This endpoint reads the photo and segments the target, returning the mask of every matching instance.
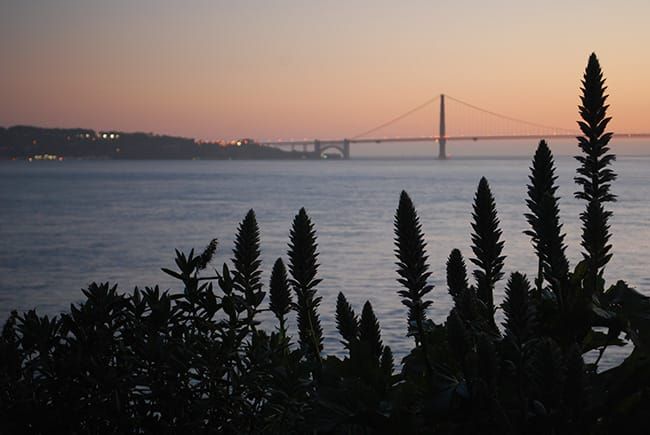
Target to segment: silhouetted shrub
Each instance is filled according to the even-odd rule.
[[[501,231],[499,227],[495,201],[486,178],[481,177],[474,201],[473,209],[472,236],[472,250],[475,256],[471,260],[477,267],[473,274],[476,280],[476,290],[479,300],[487,307],[490,323],[496,326],[494,322],[494,316],[495,308],[493,294],[495,284],[504,276],[502,271],[504,264],[505,256],[501,255],[504,243],[501,239]]]
[[[382,340],[380,324],[369,300],[362,305],[360,318],[341,292],[336,301],[336,326],[345,349],[343,356],[325,355],[319,313],[317,246],[314,225],[304,209],[297,213],[290,231],[288,273],[281,258],[274,263],[269,286],[269,308],[279,325],[269,332],[260,327],[258,315],[264,308],[258,225],[252,209],[238,227],[231,265],[223,264],[213,276],[204,276],[218,246],[215,238],[201,254],[176,252],[176,270],[162,269],[181,283],[181,291],[171,292],[152,287],[121,294],[114,285],[93,283],[84,291],[85,301],[71,305],[69,312],[52,318],[32,312],[11,314],[0,335],[0,433],[91,433],[95,434],[184,433],[286,433],[595,434],[643,432],[650,403],[650,299],[620,281],[606,289],[601,275],[610,255],[608,216],[601,204],[613,199],[608,187],[615,174],[605,167],[614,159],[608,153],[603,81],[597,59],[592,55],[585,73],[580,145],[585,153],[577,179],[589,204],[582,218],[585,259],[570,271],[560,221],[552,153],[544,141],[540,143],[532,163],[526,216],[538,262],[538,276],[533,286],[523,273],[511,273],[505,286],[502,329],[495,321],[494,287],[503,276],[504,256],[495,201],[486,178],[481,178],[474,200],[472,230],[474,282],[470,283],[462,252],[453,249],[446,262],[447,288],[455,304],[446,319],[432,319],[428,313],[432,288],[425,239],[416,209],[406,191],[401,194],[394,221],[399,296],[408,310],[407,334],[415,339],[414,347],[395,368],[392,351]],[[611,370],[598,369],[605,348],[627,343],[632,353]],[[297,316],[297,338],[287,325],[293,310]]]
[[[546,142],[541,140],[534,156],[529,178],[530,182],[528,193],[527,205],[530,211],[525,216],[532,229],[524,232],[532,238],[534,247],[539,260],[539,268],[537,280],[538,291],[541,291],[544,279],[556,289],[560,282],[565,279],[569,269],[569,264],[565,253],[566,247],[564,241],[565,236],[562,232],[562,226],[560,222],[555,171],[553,156]]]
[[[587,200],[586,210],[579,216],[583,223],[582,244],[588,269],[588,290],[602,292],[604,287],[600,282],[604,268],[611,258],[610,234],[608,221],[612,213],[604,208],[604,203],[617,200],[615,196],[610,192],[611,182],[616,179],[616,174],[609,167],[615,159],[615,154],[609,154],[608,144],[613,134],[605,131],[611,119],[607,114],[608,105],[605,104],[608,97],[605,93],[606,88],[599,61],[594,53],[592,53],[584,74],[581,101],[579,112],[582,119],[578,124],[583,134],[578,140],[584,155],[576,156],[581,165],[577,170],[576,182],[583,189],[575,193],[576,198]]]

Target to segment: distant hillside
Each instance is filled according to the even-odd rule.
[[[7,128],[0,128],[0,159],[57,159],[61,158],[68,159],[293,159],[317,157],[312,153],[290,152],[260,145],[251,140],[246,139],[227,144],[208,142],[198,142],[193,139],[148,133],[128,133],[115,131],[97,132],[93,130],[80,128],[72,129],[44,128],[29,126],[15,126]]]

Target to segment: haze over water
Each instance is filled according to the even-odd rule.
[[[365,300],[371,300],[381,324],[384,341],[395,347],[406,333],[405,310],[398,297],[393,246],[393,218],[401,189],[406,190],[415,202],[428,243],[429,263],[433,271],[432,316],[437,323],[445,320],[451,302],[446,290],[444,264],[451,249],[458,246],[469,259],[471,205],[479,177],[487,176],[495,195],[505,241],[506,273],[519,270],[533,277],[536,262],[529,238],[521,233],[527,228],[524,214],[529,158],[514,158],[430,160],[264,161],[71,161],[51,163],[0,162],[0,238],[4,243],[0,255],[0,317],[3,322],[11,309],[26,310],[35,307],[43,314],[57,314],[82,297],[80,289],[93,281],[118,282],[122,291],[158,284],[164,289],[182,290],[179,285],[160,271],[161,266],[173,268],[174,248],[202,250],[212,237],[220,238],[214,268],[230,259],[236,227],[250,207],[256,211],[261,230],[265,289],[273,261],[280,255],[286,260],[288,233],[294,214],[304,205],[316,225],[321,264],[319,294],[323,296],[321,311],[326,337],[326,352],[340,349],[334,323],[335,295],[342,290],[358,311]],[[647,213],[650,190],[650,157],[621,156],[614,166],[620,177],[613,187],[620,200],[612,205],[614,216],[612,223],[614,255],[605,275],[610,284],[621,278],[648,295],[650,276],[643,254],[650,246]],[[578,216],[584,205],[573,198],[576,161],[568,157],[557,157],[563,223],[572,267],[580,257]],[[498,304],[502,301],[504,280],[494,293]]]

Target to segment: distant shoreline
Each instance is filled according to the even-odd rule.
[[[182,162],[195,161],[200,162],[229,161],[252,162],[264,162],[275,161],[279,162],[296,161],[345,161],[340,158],[328,159],[280,157],[274,158],[258,158],[254,157],[250,158],[243,157],[235,158],[208,158],[204,159],[198,158],[121,158],[67,157],[59,161],[90,162],[103,162],[111,161],[118,162],[122,161],[137,162],[166,162],[175,161]],[[423,161],[440,161],[436,156],[415,155],[411,156],[372,156],[365,155],[352,157],[349,159],[358,162],[376,162]],[[530,157],[523,155],[462,155],[448,158],[444,162],[463,161],[529,161]],[[29,160],[26,158],[8,158],[0,157],[0,162],[30,162],[37,163],[42,162],[51,163],[45,160]],[[650,159],[650,155],[640,154],[623,154],[617,156],[617,160],[632,159]],[[564,159],[573,159],[574,156],[570,154],[559,154],[555,158]]]
[[[250,139],[241,139],[232,141],[206,142],[188,138],[139,132],[129,133],[114,131],[96,131],[88,129],[63,129],[26,126],[14,126],[7,128],[0,128],[0,160],[44,160],[49,161],[72,160],[257,160],[289,160],[320,159],[322,155],[309,151],[286,151],[261,145]]]
[[[98,131],[78,128],[71,129],[47,128],[28,126],[14,126],[7,128],[0,127],[0,161],[71,160],[90,160],[94,161],[109,160],[201,160],[205,161],[234,160],[260,161],[279,160],[342,160],[342,155],[338,153],[320,155],[310,150],[305,150],[300,146],[296,146],[296,150],[284,150],[259,144],[250,139],[211,142],[201,141],[189,138],[138,132],[130,133],[115,131]],[[363,160],[392,161],[401,160],[436,160],[434,153],[430,155],[383,155],[377,156],[352,154],[351,158],[358,161]],[[449,155],[449,161],[475,160],[479,159],[490,160],[529,160],[529,154],[497,154],[493,155]],[[618,157],[649,157],[649,155],[635,153],[625,154],[618,151]],[[557,157],[572,157],[574,153],[565,149],[563,153],[556,153]]]

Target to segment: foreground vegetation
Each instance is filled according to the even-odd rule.
[[[175,270],[162,269],[182,283],[183,292],[174,293],[154,287],[123,294],[108,284],[92,284],[84,293],[86,300],[59,317],[38,316],[35,311],[10,316],[0,337],[0,409],[3,433],[302,433],[583,434],[640,433],[646,425],[645,412],[650,406],[650,300],[621,281],[606,287],[602,274],[611,257],[608,202],[616,200],[609,187],[616,176],[609,166],[615,157],[609,153],[604,83],[597,58],[592,54],[584,76],[579,124],[581,129],[577,197],[586,201],[582,219],[583,261],[571,268],[566,258],[552,153],[542,140],[533,158],[527,198],[529,234],[539,261],[535,278],[514,272],[506,280],[504,301],[499,306],[493,296],[495,287],[504,277],[503,243],[494,200],[487,180],[481,179],[473,202],[471,279],[462,252],[453,249],[446,262],[447,286],[455,304],[446,319],[430,319],[431,292],[430,273],[419,217],[409,196],[402,191],[395,217],[395,248],[401,302],[408,308],[406,326],[413,349],[396,365],[390,348],[382,343],[380,325],[368,300],[358,315],[341,292],[336,303],[336,324],[346,351],[343,357],[324,355],[321,323],[316,232],[304,208],[299,211],[291,226],[287,268],[281,258],[274,263],[267,292],[261,281],[259,229],[252,209],[239,225],[231,262],[212,274],[207,271],[218,245],[214,239],[201,254],[177,252]],[[606,347],[626,344],[634,350],[616,367],[603,371],[597,367]],[[272,332],[262,329],[257,315],[268,308],[278,321]],[[494,314],[500,306],[506,320],[498,326]],[[296,315],[297,332],[289,330],[289,317]],[[585,354],[597,354],[586,363]]]

